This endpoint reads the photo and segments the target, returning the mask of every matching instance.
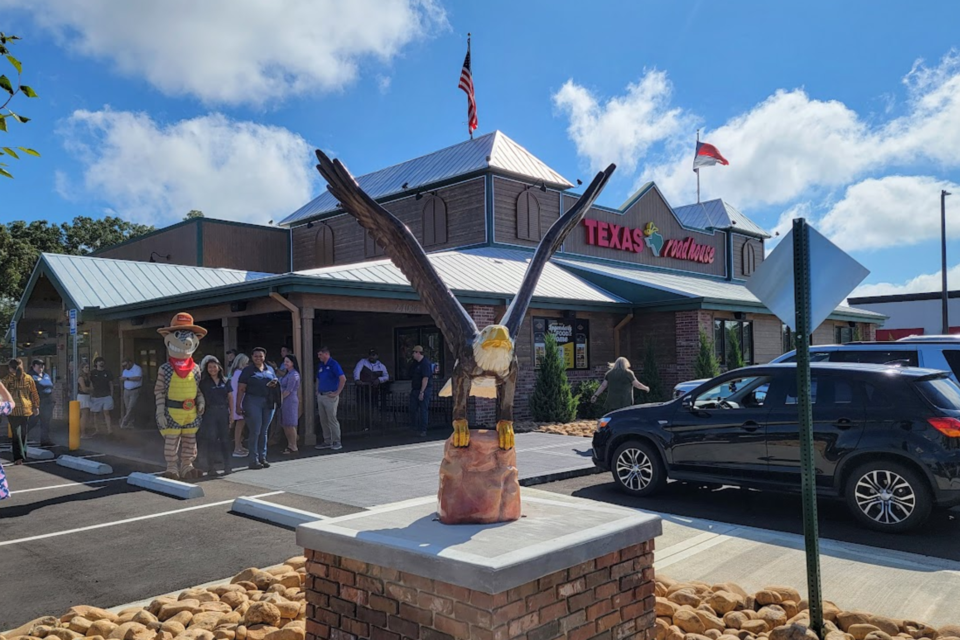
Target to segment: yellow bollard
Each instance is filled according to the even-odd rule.
[[[81,422],[80,417],[80,402],[75,400],[69,403],[69,448],[71,451],[79,449],[80,445],[80,426]]]

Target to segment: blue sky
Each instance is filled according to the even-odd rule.
[[[44,157],[11,161],[16,180],[3,180],[0,219],[68,220],[77,215],[113,215],[161,226],[178,221],[189,209],[202,209],[208,216],[265,223],[286,216],[322,189],[309,152],[318,146],[341,158],[359,175],[466,139],[466,97],[455,87],[470,31],[481,134],[499,128],[573,182],[614,161],[621,167],[601,202],[618,206],[640,183],[653,178],[673,205],[695,201],[695,176],[690,168],[697,127],[731,162],[702,170],[703,199],[721,197],[770,230],[786,230],[791,217],[802,214],[872,271],[861,293],[936,289],[939,285],[939,191],[944,187],[958,194],[947,201],[951,283],[960,288],[960,24],[959,3],[830,2],[786,3],[752,2],[445,2],[422,0],[222,0],[134,3],[117,0],[0,0],[1,30],[25,37],[13,50],[24,64],[23,82],[36,88],[40,99],[16,99],[11,107],[34,119],[25,126],[12,125],[2,144],[37,148]]]

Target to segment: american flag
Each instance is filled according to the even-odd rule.
[[[478,122],[474,88],[471,70],[471,56],[468,42],[468,50],[463,64],[458,87],[467,94],[468,102],[468,128],[471,135],[478,127]]]

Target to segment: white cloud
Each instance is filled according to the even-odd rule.
[[[951,50],[936,66],[929,67],[920,59],[902,79],[908,94],[900,115],[877,123],[838,101],[814,99],[802,89],[778,90],[753,108],[700,136],[718,147],[732,164],[705,169],[702,174],[703,198],[722,197],[744,209],[773,205],[791,205],[812,191],[828,192],[880,172],[926,162],[948,167],[960,166],[960,63],[960,53]],[[569,80],[553,100],[569,118],[569,135],[580,155],[595,167],[618,160],[630,171],[653,145],[660,144],[667,160],[652,156],[636,183],[654,179],[672,202],[682,203],[695,198],[696,181],[691,168],[697,116],[670,103],[671,83],[663,72],[649,72],[639,84],[628,86],[623,96],[611,98],[602,106],[588,90]]]
[[[817,224],[818,228],[846,251],[873,249],[894,246],[913,245],[940,237],[940,191],[944,189],[953,193],[960,193],[960,186],[928,176],[893,176],[866,179],[847,188],[844,197],[830,208]],[[948,207],[947,229],[950,237],[960,237],[960,207]]]
[[[625,172],[634,172],[641,156],[655,143],[678,134],[689,127],[689,117],[682,109],[669,107],[671,88],[665,72],[653,70],[646,72],[639,82],[628,85],[625,96],[611,98],[602,104],[600,99],[587,89],[569,79],[553,97],[554,105],[569,118],[568,134],[575,143],[579,154],[589,161],[591,170],[600,170],[613,161]]]
[[[371,58],[381,65],[397,56],[404,47],[448,26],[444,11],[435,0],[203,0],[166,0],[162,2],[133,2],[109,0],[0,0],[0,8],[18,7],[29,11],[40,25],[54,32],[62,41],[83,55],[111,60],[122,73],[143,78],[167,95],[192,95],[207,103],[262,105],[276,103],[289,94],[340,90],[355,79],[363,62]]]
[[[861,285],[849,296],[854,297],[932,292],[942,291],[941,272],[927,274],[921,274],[901,284],[889,283],[880,283]],[[960,281],[960,265],[956,265],[947,271],[948,289],[953,290]]]
[[[191,209],[199,209],[214,218],[263,223],[290,213],[309,200],[315,176],[311,161],[311,149],[303,138],[283,128],[230,120],[219,113],[162,126],[145,114],[113,111],[106,108],[100,111],[75,111],[62,128],[66,147],[84,164],[83,185],[68,185],[58,178],[58,187],[65,196],[85,189],[84,197],[101,202],[127,219],[160,225],[177,221]]]
[[[392,78],[388,76],[381,75],[377,77],[377,83],[380,93],[385,95],[389,92],[392,82]]]

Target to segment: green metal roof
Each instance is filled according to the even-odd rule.
[[[637,304],[650,304],[680,302],[686,300],[701,300],[712,305],[755,307],[769,313],[761,302],[742,283],[712,278],[651,270],[646,268],[594,262],[555,256],[554,262],[574,271]],[[855,319],[868,322],[880,322],[887,317],[874,312],[842,305],[830,316],[836,319]]]

